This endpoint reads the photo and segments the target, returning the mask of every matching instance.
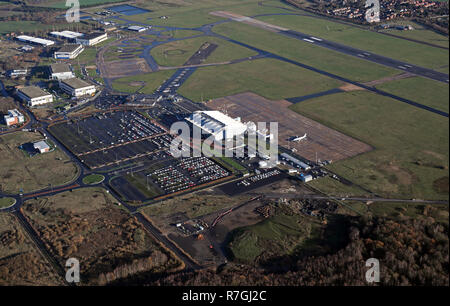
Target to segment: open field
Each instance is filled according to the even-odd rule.
[[[252,61],[229,65],[225,65],[216,67],[207,67],[199,68],[183,85],[180,89],[181,94],[195,101],[200,101],[202,97],[206,100],[218,98],[243,92],[251,91],[268,99],[275,100],[305,95],[319,92],[337,87],[343,83],[296,66],[287,63],[272,59],[262,59]]]
[[[374,215],[381,216],[385,216],[397,219],[403,216],[407,216],[413,218],[418,218],[419,216],[426,217],[431,217],[438,222],[449,224],[449,206],[446,204],[437,204],[429,205],[425,204],[405,203],[376,202],[367,205],[366,210]]]
[[[12,206],[17,201],[13,198],[7,197],[4,197],[0,198],[0,208],[6,208]]]
[[[159,65],[164,66],[182,66],[203,44],[207,42],[218,45],[217,49],[213,51],[203,63],[203,64],[212,63],[220,63],[242,58],[244,58],[257,55],[257,53],[248,49],[214,37],[199,37],[186,40],[178,41],[173,42],[158,46],[150,52]]]
[[[345,241],[345,228],[343,219],[338,215],[333,215],[329,216],[327,225],[322,224],[319,219],[307,216],[298,211],[302,204],[301,202],[293,202],[288,205],[277,203],[270,204],[272,212],[270,217],[254,225],[249,226],[236,229],[230,235],[230,240],[227,246],[233,259],[238,262],[264,265],[271,258],[289,257],[291,255],[300,256],[321,254],[326,253],[341,246]]]
[[[266,16],[257,18],[259,20],[311,35],[316,35],[319,37],[378,54],[417,65],[433,69],[437,68],[444,64],[448,64],[449,51],[424,45],[417,43],[388,36],[335,22],[322,19],[303,16]]]
[[[375,147],[374,151],[332,164],[329,167],[342,176],[382,196],[391,197],[433,199],[448,199],[448,191],[440,191],[434,187],[435,182],[444,177],[448,177],[448,146],[449,142],[448,119],[410,106],[382,96],[367,92],[347,92],[311,99],[292,106],[291,109],[331,127],[363,141]],[[319,179],[316,185],[321,190]]]
[[[151,70],[144,58],[140,58],[134,57],[136,58],[118,60],[105,63],[106,75],[103,75],[103,77],[114,78],[118,78],[130,76],[134,76],[140,74],[151,72]]]
[[[172,70],[161,70],[161,71],[144,74],[126,77],[117,79],[113,81],[112,85],[113,89],[120,92],[133,93],[138,91],[147,94],[151,94],[166,80],[176,71]]]
[[[78,258],[81,263],[81,278],[82,284],[105,284],[120,278],[129,276],[137,272],[156,273],[176,268],[181,264],[166,251],[159,246],[136,219],[123,210],[113,206],[116,200],[101,188],[91,188],[61,193],[51,197],[27,201],[24,206],[24,212],[47,246],[52,255],[63,265],[68,257]]]
[[[225,109],[230,116],[235,117],[239,116],[244,122],[278,122],[278,143],[283,146],[297,149],[297,154],[310,160],[315,160],[316,156],[322,160],[331,160],[335,161],[358,155],[371,150],[371,146],[352,138],[296,113],[288,108],[292,103],[285,101],[270,101],[251,93],[245,93],[214,100],[207,105],[214,109]],[[303,141],[295,143],[288,142],[289,138],[295,135],[302,135],[307,133],[307,138]]]
[[[449,48],[449,39],[448,37],[431,30],[427,29],[423,26],[417,23],[403,22],[403,23],[412,25],[415,29],[411,31],[405,31],[393,29],[385,30],[380,31],[398,36],[412,39],[444,47]],[[395,24],[402,24],[402,22],[392,22]]]
[[[21,132],[17,132],[0,137],[0,167],[2,170],[0,176],[0,183],[2,192],[17,193],[23,188],[23,192],[27,192],[48,187],[50,185],[55,186],[60,185],[74,179],[78,172],[76,167],[64,153],[57,148],[53,151],[48,153],[40,154],[30,157],[23,151],[17,147],[23,144],[44,139],[40,133]]]
[[[10,214],[2,213],[0,216],[0,285],[5,286],[50,286],[63,285],[62,281],[50,265],[37,250],[31,241],[26,235],[16,218]]]
[[[449,85],[444,83],[438,82],[420,77],[413,77],[415,78],[410,78],[389,82],[376,86],[379,89],[413,101],[422,104],[435,108],[442,111],[449,112]]]
[[[34,4],[32,3],[28,5],[35,6],[46,7],[63,9],[68,8],[65,6],[65,2],[63,2],[59,0],[48,0],[43,3],[42,2]],[[126,1],[124,0],[79,0],[80,7],[99,5],[110,3],[121,2]]]
[[[264,50],[314,67],[355,81],[364,82],[375,80],[396,74],[399,71],[387,67],[329,50],[292,38],[287,37],[248,25],[240,23],[234,22],[230,23],[221,24],[213,28],[214,32]]]

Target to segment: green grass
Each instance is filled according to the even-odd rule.
[[[449,85],[447,84],[420,77],[397,80],[376,86],[377,88],[401,97],[406,98],[415,102],[429,106],[448,113],[449,111]]]
[[[407,216],[411,218],[415,218],[427,216],[431,216],[438,222],[448,223],[449,219],[448,204],[432,204],[410,203],[388,202],[376,202],[369,205],[368,204],[367,211],[375,215],[385,217],[398,218],[402,216]],[[424,212],[427,206],[429,211],[426,215],[424,213]]]
[[[384,35],[352,26],[345,25],[323,19],[301,16],[267,16],[258,18],[258,19],[266,22],[302,32],[307,34],[314,35],[360,49],[399,60],[433,69],[449,63],[449,54],[448,50],[436,48],[413,42]]]
[[[189,37],[203,34],[203,33],[199,31],[189,30],[180,30],[176,29],[171,31],[162,32],[163,35],[167,35],[171,37],[176,39]]]
[[[374,151],[334,163],[329,166],[332,170],[350,180],[384,197],[401,198],[448,199],[448,194],[440,193],[433,188],[433,182],[440,178],[448,176],[448,166],[449,124],[447,118],[425,111],[389,98],[366,92],[350,92],[336,94],[313,99],[291,106],[291,109],[351,136],[361,140],[375,147]],[[316,187],[321,189],[320,183],[318,179]]]
[[[104,41],[94,46],[86,47],[85,48],[83,52],[75,59],[74,58],[73,62],[78,63],[88,64],[91,65],[91,64],[95,64],[97,52],[99,49],[107,44],[112,42],[116,40],[116,38],[110,37]]]
[[[389,68],[357,58],[349,56],[327,49],[312,45],[308,43],[257,28],[244,24],[234,22],[219,25],[213,28],[214,32],[246,43],[250,45],[276,54],[314,67],[355,81],[364,82],[370,81],[397,74],[398,70]]]
[[[14,204],[17,201],[13,198],[5,197],[1,198],[0,199],[0,208],[5,208],[10,206]]]
[[[261,59],[259,60],[249,61],[236,64],[211,67],[203,67],[198,69],[184,84],[180,89],[181,94],[195,101],[201,101],[203,95],[204,100],[212,99],[249,91],[253,92],[272,100],[282,99],[292,97],[305,95],[339,87],[341,83],[335,80],[293,65],[273,59]]]
[[[139,75],[132,76],[118,79],[114,80],[112,84],[113,89],[120,92],[134,93],[138,90],[146,94],[151,94],[166,80],[176,71],[174,70],[161,70],[161,71]],[[145,86],[131,86],[130,83],[133,82],[145,82]]]
[[[203,62],[204,64],[211,63],[219,63],[252,56],[257,55],[257,53],[251,50],[226,41],[224,40],[212,37],[200,37],[192,39],[177,41],[158,46],[150,52],[159,65],[164,66],[182,66],[191,56],[195,54],[202,45],[207,42],[217,44],[218,46],[210,56]]]
[[[147,178],[142,175],[138,174],[134,174],[133,176],[129,175],[124,176],[125,179],[132,185],[139,190],[142,194],[148,198],[152,198],[157,196],[161,194],[161,192],[156,188],[153,185],[149,184],[147,189],[146,179]]]
[[[83,183],[88,185],[92,185],[97,184],[102,182],[105,178],[103,175],[97,174],[91,174],[89,175],[84,177],[82,180]]]
[[[32,5],[30,6],[37,6],[54,8],[63,9],[67,9],[65,1],[55,0],[49,0],[45,3],[30,4]],[[108,4],[106,3],[122,2],[126,0],[79,0],[80,7],[92,6],[97,5]]]
[[[407,38],[413,39],[424,42],[429,43],[436,45],[445,47],[449,48],[449,38],[443,35],[437,33],[431,30],[426,29],[417,24],[412,24],[415,30],[410,31],[406,31],[396,30],[392,29],[385,32],[387,33]]]

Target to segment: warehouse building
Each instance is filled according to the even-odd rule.
[[[45,153],[50,151],[50,148],[48,144],[43,140],[41,141],[39,141],[33,144],[34,149],[38,151],[41,154]]]
[[[73,78],[75,77],[73,73],[69,64],[60,63],[56,63],[49,66],[50,74],[50,79],[53,80],[62,80],[66,79]]]
[[[71,79],[67,79],[61,80],[59,81],[59,85],[62,90],[74,97],[79,97],[88,95],[92,95],[93,96],[95,94],[96,90],[95,86],[88,83],[80,79],[76,78],[69,78]]]
[[[95,33],[87,34],[81,37],[77,37],[76,39],[76,43],[85,46],[92,46],[97,44],[107,39],[107,33],[102,33],[99,32]]]
[[[57,59],[73,59],[77,57],[84,49],[82,45],[78,44],[75,44],[71,45],[65,45],[63,46],[58,50],[54,52],[54,58]]]
[[[40,88],[36,86],[26,86],[28,87],[24,87],[17,90],[17,94],[20,99],[25,102],[30,106],[34,106],[43,104],[53,102],[53,96],[50,94],[44,91]]]
[[[235,136],[240,135],[246,132],[247,128],[245,124],[241,123],[239,119],[234,119],[218,111],[196,111],[187,118],[185,119],[191,123],[195,126],[200,128],[205,134],[210,134],[214,136],[215,140],[219,141],[227,139],[231,139]]]
[[[312,168],[307,164],[295,158],[288,154],[284,153],[282,153],[281,156],[282,160],[286,161],[286,162],[290,163],[294,166],[298,168],[300,168],[304,170],[308,170]]]
[[[18,40],[24,42],[29,43],[36,44],[44,46],[49,46],[54,44],[54,41],[49,40],[40,38],[33,37],[25,35],[21,35],[17,37]]]
[[[128,30],[138,32],[142,32],[148,29],[146,27],[136,26],[130,26],[129,25]]]
[[[5,122],[8,127],[14,125],[19,124],[24,122],[25,120],[24,116],[16,109],[12,109],[14,110],[8,110],[8,114],[4,116],[4,118]]]
[[[7,74],[10,78],[15,78],[20,76],[24,76],[27,75],[28,71],[27,69],[15,69],[8,71]]]
[[[60,39],[66,39],[70,41],[74,41],[79,37],[84,36],[84,34],[82,33],[74,32],[65,30],[65,31],[58,32],[58,31],[51,32],[50,35]]]

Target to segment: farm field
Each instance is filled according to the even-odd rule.
[[[291,106],[291,109],[351,136],[361,140],[373,146],[376,150],[352,158],[334,163],[329,166],[331,170],[381,196],[390,197],[439,199],[448,199],[448,191],[436,189],[436,183],[443,179],[448,178],[448,141],[449,137],[448,126],[448,119],[394,100],[367,92],[346,92],[308,100]],[[319,179],[314,185],[321,190],[321,182],[328,183]]]
[[[256,19],[276,25],[284,27],[304,33],[309,34],[357,48],[403,61],[432,69],[436,69],[444,64],[448,64],[449,51],[424,45],[418,43],[396,38],[351,26],[322,19],[303,16],[264,16]]]
[[[100,188],[91,188],[66,192],[50,197],[27,201],[24,206],[24,211],[33,226],[48,246],[50,253],[63,265],[66,258],[73,257],[78,258],[83,264],[80,272],[84,284],[106,284],[138,272],[143,273],[156,273],[178,268],[181,264],[158,244],[153,239],[136,219],[123,210],[115,206],[115,199]]]
[[[221,24],[213,28],[214,32],[236,40],[244,42],[250,45],[302,63],[355,81],[366,82],[397,74],[398,70],[387,67],[342,54],[306,43],[293,38],[284,37],[278,34],[257,28],[244,24],[234,22],[230,23]]]
[[[44,139],[40,133],[20,132],[16,132],[11,134],[5,135],[0,137],[0,167],[2,171],[0,175],[1,192],[12,193],[18,193],[22,188],[24,193],[48,187],[50,183],[53,186],[61,185],[74,179],[78,173],[77,168],[64,153],[57,148],[53,151],[48,153],[40,154],[30,157],[23,151],[17,147],[23,144]]]
[[[341,85],[343,83],[310,71],[287,63],[272,59],[260,59],[254,61],[235,64],[212,67],[203,67],[198,69],[184,84],[180,89],[181,94],[195,101],[201,101],[202,97],[206,100],[218,98],[244,92],[250,91],[271,100],[275,100],[305,95],[331,89]]]
[[[217,49],[214,50],[202,64],[215,63],[219,63],[257,55],[257,53],[251,50],[217,38],[216,37],[205,37],[201,37],[168,43],[152,49],[151,54],[160,66],[181,66],[206,42],[218,45]]]
[[[447,84],[420,77],[414,77],[405,79],[389,82],[376,86],[377,88],[401,97],[406,98],[415,102],[429,106],[448,113],[449,111],[449,88]]]
[[[5,286],[52,286],[63,285],[63,282],[53,269],[51,265],[47,262],[37,250],[31,241],[21,227],[15,216],[3,212],[0,216],[0,285]]]
[[[121,92],[133,93],[139,91],[147,94],[151,94],[167,79],[174,73],[174,70],[161,70],[161,71],[127,77],[117,79],[113,81],[112,86],[114,90]]]

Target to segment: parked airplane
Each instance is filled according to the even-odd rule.
[[[307,138],[307,133],[306,133],[302,136],[293,136],[288,139],[288,141],[295,142],[299,142]]]

